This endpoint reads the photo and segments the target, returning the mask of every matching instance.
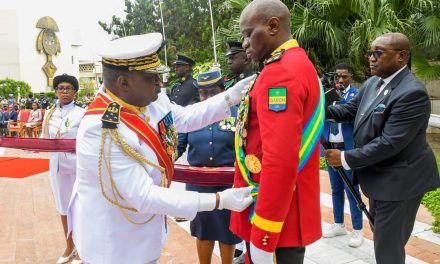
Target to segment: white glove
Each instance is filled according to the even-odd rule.
[[[273,264],[274,254],[260,249],[256,247],[251,243],[250,244],[250,255],[253,263],[256,264]]]
[[[232,211],[236,211],[240,212],[247,208],[252,202],[252,198],[250,194],[253,187],[249,186],[250,187],[237,188],[233,188],[227,189],[219,193],[220,198],[219,205],[218,209],[227,209]]]
[[[252,82],[256,77],[256,74],[253,75],[248,77],[238,82],[232,87],[225,91],[225,97],[228,102],[229,106],[231,107],[238,104],[241,101]]]

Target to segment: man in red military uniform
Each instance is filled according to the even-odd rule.
[[[323,126],[324,114],[322,93],[316,71],[305,52],[291,36],[290,25],[290,14],[288,9],[280,0],[257,0],[251,2],[243,11],[240,18],[240,29],[244,39],[243,46],[246,50],[247,56],[256,61],[264,61],[265,66],[239,107],[237,131],[235,140],[236,146],[236,170],[234,186],[239,187],[249,185],[255,187],[256,201],[253,207],[240,213],[232,213],[230,230],[247,242],[251,261],[256,264],[273,262],[274,252],[277,264],[292,263],[303,263],[305,247],[321,237],[319,170],[319,137]]]

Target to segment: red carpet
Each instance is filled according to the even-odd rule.
[[[0,157],[0,177],[17,178],[23,178],[44,172],[49,170],[49,159],[24,158],[14,157]]]

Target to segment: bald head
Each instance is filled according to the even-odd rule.
[[[254,0],[247,5],[240,16],[240,30],[244,38],[243,47],[246,51],[247,56],[255,61],[260,61],[269,57],[274,50],[281,45],[292,38],[290,26],[290,13],[285,4],[278,0]]]
[[[409,51],[410,49],[410,42],[407,36],[401,33],[394,32],[392,33],[386,33],[378,37],[375,41],[379,39],[383,39],[385,43],[389,44],[390,45],[395,49],[405,50]]]
[[[240,20],[250,18],[255,16],[257,18],[262,22],[266,21],[273,17],[277,17],[281,22],[281,26],[290,33],[290,14],[289,10],[286,5],[279,0],[254,0],[249,3],[242,12],[240,16]]]

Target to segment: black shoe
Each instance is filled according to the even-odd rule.
[[[242,255],[243,251],[238,249],[235,249],[234,256],[234,258],[236,258]]]

